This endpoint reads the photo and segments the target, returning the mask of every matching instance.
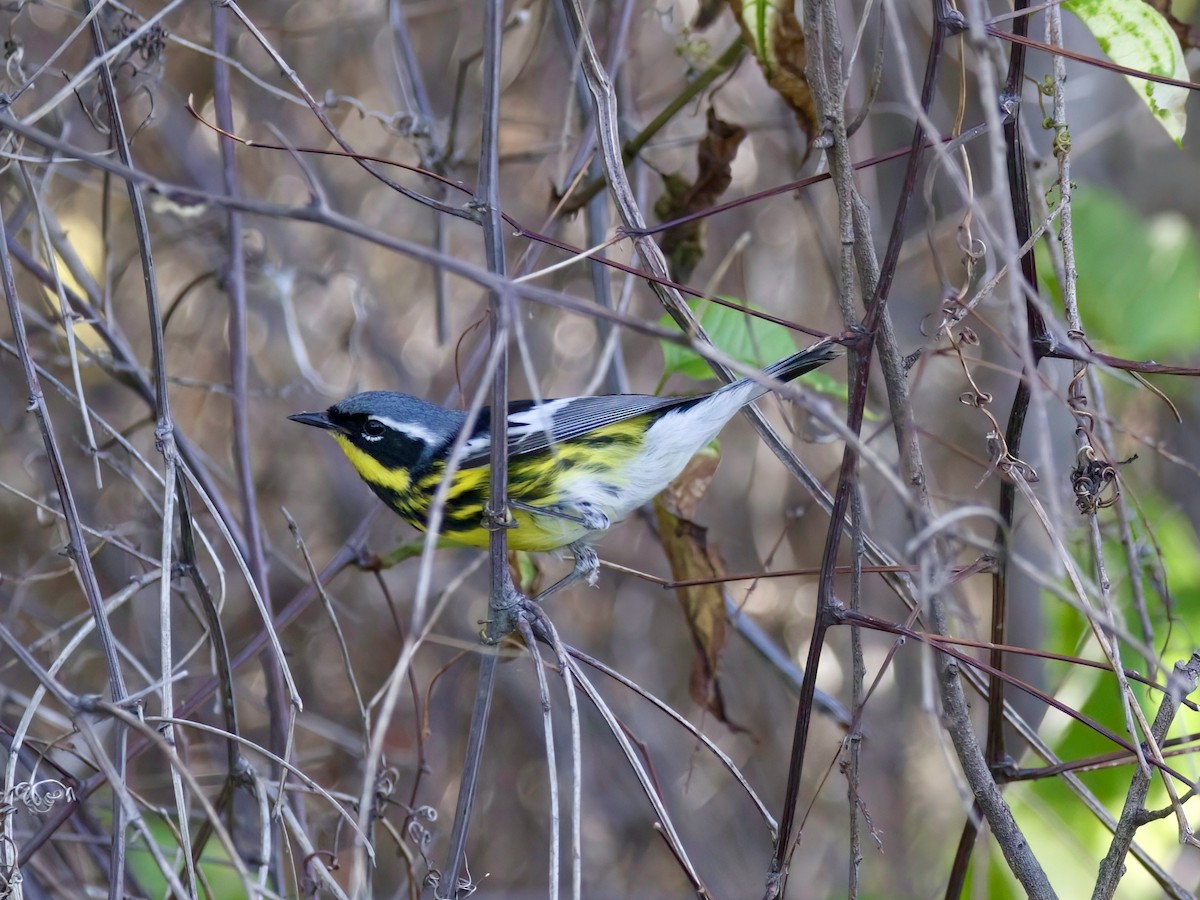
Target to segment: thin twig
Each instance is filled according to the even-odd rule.
[[[508,565],[506,528],[509,521],[507,493],[508,477],[507,416],[508,401],[507,344],[511,332],[512,298],[507,286],[500,284],[491,290],[489,302],[493,359],[489,363],[492,400],[490,424],[491,455],[489,508],[486,512],[491,531],[489,550],[491,585],[487,638],[494,643],[511,630],[513,606],[516,595]],[[490,273],[502,279],[506,270],[499,196],[499,148],[501,43],[504,25],[503,4],[498,0],[488,0],[485,12],[483,67],[484,87],[478,186],[475,202],[483,216],[484,247]],[[447,898],[466,896],[460,888],[460,874],[465,868],[466,843],[495,678],[496,656],[486,655],[481,662],[479,683],[472,715],[469,747],[455,816],[448,859],[443,875]]]
[[[3,214],[0,210],[0,272],[17,352],[21,362],[29,395],[26,409],[36,415],[50,469],[62,508],[69,535],[66,551],[75,566],[97,627],[97,632],[107,668],[110,694],[115,704],[125,704],[128,693],[117,654],[115,638],[105,613],[102,593],[89,555],[78,512],[62,456],[54,434],[45,400],[31,356],[8,248],[8,237]],[[123,881],[125,844],[123,822],[127,811],[119,796],[123,786],[114,783],[112,846],[111,861],[114,887],[109,892],[113,900],[120,892]],[[124,772],[124,729],[117,727],[117,772]]]
[[[1153,774],[1141,766],[1135,766],[1133,778],[1109,849],[1100,866],[1098,877],[1092,896],[1094,900],[1106,900],[1114,896],[1125,869],[1124,861],[1137,830]],[[1181,699],[1195,691],[1200,680],[1200,652],[1194,652],[1188,661],[1180,661],[1176,663],[1169,688],[1164,694],[1149,735],[1159,744],[1163,742],[1178,709]]]
[[[548,897],[552,900],[557,900],[559,895],[560,867],[560,838],[561,826],[559,794],[551,698],[540,652],[529,621],[523,617],[518,622],[519,629],[534,667],[538,688],[539,704],[542,710],[544,739],[548,774],[548,788],[550,801],[549,826],[550,835],[548,873]]]

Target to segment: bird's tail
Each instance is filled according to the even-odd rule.
[[[756,377],[744,377],[729,383],[715,391],[683,402],[680,407],[680,414],[671,420],[664,416],[663,421],[674,421],[676,428],[683,427],[693,440],[695,446],[692,452],[707,444],[742,407],[767,393],[770,389],[765,382],[769,380],[788,382],[833,360],[842,354],[843,348],[829,339],[825,339],[766,368]]]
[[[808,372],[820,367],[840,356],[845,351],[842,347],[828,339],[824,339],[764,369],[763,374],[771,378],[784,382],[789,382]]]
[[[719,397],[722,406],[729,405],[731,409],[730,415],[743,405],[761,397],[771,389],[764,382],[765,378],[788,382],[824,365],[841,355],[844,351],[842,347],[829,339],[825,339],[765,368],[759,377],[745,377],[732,382],[715,392],[714,397]]]

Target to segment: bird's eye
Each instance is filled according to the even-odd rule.
[[[386,428],[384,424],[378,420],[373,418],[367,420],[362,429],[366,435],[373,437],[381,437],[385,432]]]

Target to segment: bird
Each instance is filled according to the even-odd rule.
[[[595,585],[600,562],[592,545],[609,527],[653,499],[683,470],[694,454],[711,442],[740,409],[769,392],[768,382],[789,382],[841,356],[842,347],[827,338],[763,369],[756,377],[742,377],[707,393],[690,396],[622,394],[511,402],[507,410],[509,548],[525,551],[552,551],[568,548],[575,558],[572,572],[538,596],[539,600],[580,578]],[[404,393],[374,390],[352,395],[319,412],[300,412],[287,418],[329,432],[361,478],[384,504],[421,531],[426,530],[433,500],[446,474],[451,453],[468,421],[468,415]],[[490,498],[491,410],[481,409],[462,445],[445,500],[438,537],[445,543],[475,547],[488,547],[490,530],[485,512]]]

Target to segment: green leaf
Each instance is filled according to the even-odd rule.
[[[776,63],[776,56],[771,37],[773,25],[778,13],[773,4],[765,0],[745,0],[741,13],[746,32],[751,37],[752,51],[759,60],[768,77]]]
[[[199,861],[200,874],[206,884],[207,890],[203,895],[240,900],[249,896],[236,871],[230,863],[228,855],[220,841],[213,839],[208,842]],[[154,859],[145,848],[134,843],[127,858],[128,865],[147,896],[163,896],[169,893],[169,888],[166,880]],[[155,841],[160,852],[170,858],[171,854],[179,852],[178,834],[161,817],[143,811],[142,819],[151,839]]]
[[[717,348],[747,366],[762,367],[795,353],[797,348],[790,331],[782,326],[746,313],[739,309],[705,301],[697,301],[692,304],[693,311],[699,310],[700,324]],[[709,364],[688,347],[664,341],[662,345],[664,358],[663,380],[675,374],[701,381],[713,378]],[[658,323],[667,328],[675,327],[675,322],[665,314]],[[745,305],[746,309],[758,311],[753,305]],[[722,298],[739,304],[735,298]]]
[[[718,349],[747,366],[761,368],[792,355],[798,349],[791,330],[768,320],[747,314],[744,309],[759,311],[757,307],[733,298],[722,297],[730,302],[741,304],[742,308],[734,308],[704,300],[692,301],[690,305],[698,313],[701,326]],[[699,381],[711,380],[714,374],[708,363],[688,347],[661,340],[665,368],[659,386],[675,373]],[[811,390],[843,400],[847,398],[847,386],[822,369],[802,375],[800,380]],[[665,328],[678,327],[668,314],[659,319],[659,325]],[[868,409],[865,414],[870,421],[879,418]]]
[[[523,551],[511,551],[510,559],[515,565],[517,576],[517,588],[531,597],[535,592],[535,588],[540,572],[539,568],[534,558],[530,553]]]
[[[1117,195],[1097,188],[1081,187],[1073,194],[1072,217],[1076,258],[1078,300],[1085,329],[1098,348],[1123,357],[1142,358],[1192,354],[1200,341],[1200,237],[1183,216],[1169,212],[1145,218]],[[1054,281],[1046,248],[1038,247],[1039,269],[1051,294],[1061,300],[1060,286]]]
[[[1158,75],[1186,81],[1189,77],[1179,40],[1163,15],[1142,0],[1066,0],[1064,6],[1079,17],[1095,38],[1101,49],[1114,63]],[[1131,85],[1147,104],[1155,118],[1177,144],[1181,142],[1186,126],[1185,103],[1189,94],[1186,89],[1157,83],[1140,78],[1125,76]]]

